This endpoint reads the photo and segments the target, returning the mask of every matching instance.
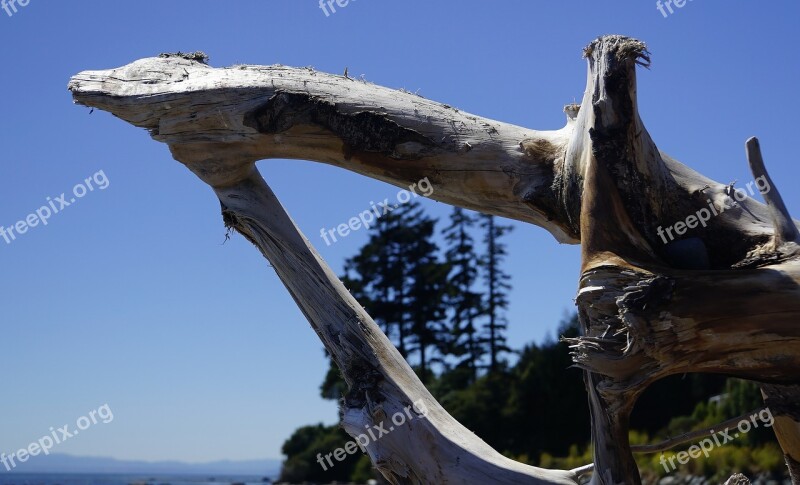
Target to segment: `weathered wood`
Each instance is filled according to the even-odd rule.
[[[752,416],[767,410],[765,406],[746,413],[702,429],[681,434],[658,443],[646,445],[637,445],[630,447],[634,453],[659,453],[670,450],[682,444],[693,442],[706,437],[714,435],[717,431],[736,426],[743,421],[747,421]]]
[[[544,484],[577,484],[577,477],[572,472],[544,470],[517,463],[501,455],[451,417],[430,394],[405,360],[300,232],[258,173],[253,169],[249,176],[226,187],[216,189],[227,226],[238,231],[254,244],[270,262],[340,369],[350,389],[343,400],[340,411],[344,428],[354,439],[365,434],[366,449],[377,469],[393,484],[449,483]]]
[[[730,250],[720,258],[718,241],[700,232],[689,254],[672,252],[670,246],[653,237],[666,220],[683,219],[699,210],[697,194],[704,200],[713,190],[704,186],[694,194],[686,193],[671,174],[640,119],[636,103],[636,64],[650,61],[644,44],[632,39],[615,36],[601,39],[588,46],[589,82],[576,123],[586,133],[574,158],[581,161],[584,186],[581,213],[582,274],[577,302],[585,336],[571,340],[575,362],[586,370],[592,418],[595,462],[603,465],[593,477],[593,484],[640,483],[628,440],[628,417],[637,398],[650,383],[673,373],[712,372],[778,383],[798,383],[800,359],[800,262],[769,238],[750,241],[746,247]],[[736,231],[743,236],[752,225],[749,200],[743,200],[735,221],[715,232]],[[795,224],[785,211],[770,207],[773,218],[788,228]],[[680,206],[684,215],[669,214],[674,206]],[[771,201],[781,199],[773,184]],[[731,270],[738,265],[749,269]]]
[[[582,244],[581,280],[577,302],[585,336],[571,341],[576,363],[585,369],[592,417],[596,484],[637,484],[640,480],[627,438],[629,413],[641,392],[653,381],[674,373],[713,372],[763,381],[768,401],[783,403],[784,419],[776,429],[790,465],[797,465],[798,419],[798,402],[779,398],[800,382],[800,257],[797,228],[764,166],[757,140],[748,141],[748,158],[755,177],[768,181],[767,206],[736,193],[734,186],[709,180],[659,151],[639,116],[636,95],[636,66],[650,63],[644,43],[622,36],[607,36],[594,41],[584,52],[588,62],[587,88],[580,106],[567,106],[567,125],[555,131],[535,131],[475,116],[411,94],[305,68],[245,66],[214,70],[200,56],[168,55],[138,61],[114,70],[81,72],[69,83],[75,102],[107,111],[150,132],[154,139],[167,143],[174,156],[214,189],[222,202],[226,222],[253,242],[273,264],[352,387],[343,407],[344,427],[354,436],[420,397],[431,412],[420,424],[385,436],[368,450],[375,465],[394,483],[476,483],[519,483],[525,476],[543,483],[575,483],[576,473],[544,471],[509,462],[458,424],[436,404],[401,357],[293,225],[254,168],[256,160],[271,158],[308,159],[337,166],[403,187],[427,177],[435,187],[433,199],[538,225],[562,242]],[[662,228],[722,205],[728,207],[675,241],[667,241]]]
[[[772,249],[787,245],[791,246],[796,249],[795,245],[800,243],[800,232],[791,217],[775,184],[766,169],[758,139],[754,137],[747,140],[746,147],[748,161],[755,179],[763,178],[772,190],[763,194],[769,208],[775,230],[772,245]]]
[[[243,162],[273,158],[302,159],[331,164],[404,188],[427,176],[436,187],[435,200],[539,225],[549,231],[559,242],[579,243],[584,144],[588,127],[576,124],[577,106],[567,106],[568,124],[556,131],[538,131],[476,116],[413,94],[307,68],[276,66],[240,66],[213,69],[193,56],[168,55],[140,60],[116,69],[79,72],[68,85],[77,103],[103,110],[146,130],[177,152],[175,157],[191,159],[195,169],[202,172],[212,185],[223,185],[242,175]],[[641,180],[619,179],[632,190],[645,191],[653,212],[648,218],[647,238],[657,242],[656,225],[689,214],[704,204],[694,194],[707,184],[711,186],[704,194],[720,202],[728,185],[709,180],[661,153],[661,191],[649,191]],[[773,236],[766,207],[749,200],[744,204],[757,219],[748,219],[744,225],[736,213],[722,214],[712,221],[720,240],[745,228],[745,240],[732,245],[737,248]],[[224,160],[209,154],[228,154]],[[720,256],[720,263],[736,256]],[[719,246],[731,245],[726,239]]]
[[[800,483],[800,410],[798,404],[800,400],[800,385],[789,386],[763,385],[762,390],[767,406],[775,419],[773,428],[783,451],[788,470],[793,484]]]
[[[147,129],[155,139],[169,144],[178,160],[191,160],[193,170],[201,173],[212,186],[222,186],[240,177],[248,162],[272,158],[313,160],[337,166],[405,188],[426,177],[437,187],[432,199],[535,224],[547,229],[561,242],[578,243],[578,233],[567,225],[554,183],[554,165],[559,162],[572,130],[569,124],[559,131],[536,131],[484,118],[409,93],[385,88],[363,81],[304,68],[277,66],[238,66],[219,70],[180,55],[143,59],[117,69],[83,72],[73,77],[69,86],[77,103],[105,110],[135,125]]]

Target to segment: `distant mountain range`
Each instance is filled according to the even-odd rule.
[[[29,473],[67,473],[90,474],[132,474],[155,475],[246,475],[272,477],[279,475],[281,461],[272,459],[241,461],[221,461],[197,464],[174,461],[155,462],[118,460],[111,458],[89,457],[81,457],[63,454],[52,454],[48,456],[41,455],[34,457],[23,463],[17,463],[17,467],[10,472]],[[0,465],[0,474],[9,473],[4,466]]]

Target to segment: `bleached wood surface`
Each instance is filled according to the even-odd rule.
[[[569,472],[540,470],[511,462],[490,449],[438,406],[394,348],[345,289],[290,220],[255,169],[256,160],[275,158],[308,159],[337,166],[403,187],[427,177],[433,183],[435,200],[536,224],[562,242],[582,244],[582,268],[577,302],[585,336],[572,341],[576,363],[584,368],[592,411],[596,469],[593,484],[640,483],[627,439],[628,416],[639,394],[653,381],[674,373],[715,372],[759,380],[779,411],[776,426],[789,463],[800,461],[798,402],[792,402],[800,376],[800,267],[796,227],[771,179],[766,206],[748,197],[733,206],[734,188],[706,178],[660,152],[643,125],[636,101],[636,65],[650,62],[644,44],[626,37],[608,36],[594,41],[584,53],[588,61],[587,88],[580,106],[567,107],[567,124],[559,130],[537,131],[483,118],[408,93],[310,69],[279,66],[241,66],[213,69],[193,56],[177,55],[143,59],[117,69],[79,72],[68,85],[76,102],[107,111],[150,132],[154,139],[168,144],[174,157],[214,188],[223,205],[226,223],[246,236],[267,256],[352,386],[343,409],[343,425],[353,436],[422,398],[430,414],[387,435],[368,448],[372,461],[394,483],[485,483],[574,483],[577,477]],[[689,250],[664,243],[657,231],[711,206],[732,206],[693,231]],[[751,139],[747,151],[754,177],[767,176],[758,144]]]

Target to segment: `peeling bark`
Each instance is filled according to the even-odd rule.
[[[245,66],[217,70],[206,65],[204,55],[184,54],[144,59],[115,70],[83,72],[72,78],[69,86],[77,103],[105,110],[151,133],[152,137],[167,144],[175,157],[215,190],[222,203],[225,222],[255,244],[270,261],[342,371],[350,388],[342,406],[344,427],[354,437],[421,398],[430,413],[367,447],[374,464],[393,483],[576,483],[578,472],[542,470],[508,461],[457,423],[436,403],[399,354],[298,231],[255,169],[256,160],[275,158],[304,159],[330,164],[403,187],[427,177],[435,187],[433,197],[440,201],[542,226],[561,242],[582,244],[582,266],[577,303],[584,336],[570,341],[576,364],[583,368],[590,404],[596,470],[591,483],[607,485],[641,483],[627,438],[629,416],[638,396],[654,381],[675,373],[711,372],[761,381],[767,402],[779,410],[775,428],[796,484],[800,450],[797,387],[800,382],[800,241],[797,223],[790,215],[764,165],[757,139],[747,141],[747,156],[754,175],[770,182],[765,205],[748,198],[734,202],[734,187],[709,180],[659,151],[639,116],[636,94],[636,66],[649,66],[649,53],[643,43],[620,35],[596,39],[584,52],[588,62],[587,87],[581,105],[566,106],[567,125],[555,131],[537,131],[479,117],[411,94],[305,68]],[[724,205],[729,208],[670,242],[660,231],[691,215]]]
[[[239,66],[220,70],[184,57],[147,58],[113,70],[83,72],[73,77],[69,87],[77,103],[109,111],[119,118],[148,130],[156,140],[168,143],[176,159],[183,161],[212,186],[224,186],[242,178],[257,160],[275,158],[312,160],[344,168],[405,188],[426,177],[436,186],[435,200],[536,224],[548,230],[560,242],[577,243],[580,235],[566,222],[564,202],[572,198],[554,185],[572,129],[569,124],[557,131],[536,131],[476,116],[416,95],[310,69],[279,66]]]
[[[796,385],[790,386],[764,385],[762,389],[766,405],[775,419],[773,427],[778,440],[785,453],[784,457],[793,484],[800,483],[800,405],[800,386]]]
[[[583,169],[583,198],[581,212],[582,275],[577,302],[585,336],[570,340],[576,364],[585,369],[592,416],[595,462],[603,465],[604,472],[594,474],[593,484],[641,483],[627,438],[629,414],[638,396],[652,382],[675,373],[710,372],[785,384],[798,382],[800,363],[800,263],[778,243],[764,244],[773,237],[757,236],[740,247],[728,246],[726,256],[718,256],[718,241],[699,234],[688,251],[676,252],[656,239],[657,228],[670,218],[668,211],[678,205],[684,211],[682,219],[698,210],[691,193],[681,189],[645,129],[636,109],[636,65],[650,61],[643,43],[617,36],[600,39],[587,48],[589,59],[589,83],[577,121],[585,135],[571,155]],[[790,234],[795,224],[786,211],[770,206],[769,213],[787,229],[776,229]],[[756,253],[761,260],[778,263],[751,269],[730,270],[734,263],[753,259]],[[714,231],[716,235],[731,231],[740,231],[749,221],[744,218]],[[768,203],[780,200],[776,186]],[[712,193],[710,184],[701,194]]]
[[[343,141],[343,156],[347,160],[360,153],[373,153],[399,160],[406,159],[410,160],[419,159],[426,155],[426,151],[433,152],[439,145],[429,138],[410,128],[401,126],[381,113],[365,111],[354,113],[341,113],[333,103],[304,94],[279,92],[274,95],[263,105],[244,115],[244,125],[254,129],[263,134],[274,135],[286,132],[296,125],[312,125],[319,126],[329,131]]]
[[[376,468],[393,484],[449,483],[544,484],[577,484],[577,477],[572,472],[544,470],[517,463],[501,455],[451,417],[433,398],[408,364],[381,330],[352,296],[295,225],[259,174],[254,169],[248,177],[230,186],[216,189],[226,225],[238,231],[254,244],[273,265],[277,273],[341,370],[349,389],[341,405],[340,414],[344,429],[355,439],[373,429],[378,439],[367,439],[366,450]]]

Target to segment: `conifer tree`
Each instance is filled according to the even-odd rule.
[[[485,344],[479,337],[476,326],[477,321],[482,313],[482,294],[474,289],[478,276],[479,259],[475,251],[474,239],[471,233],[477,221],[473,215],[461,208],[455,207],[450,215],[450,225],[444,229],[444,238],[448,246],[445,255],[451,269],[447,300],[447,304],[451,313],[451,343],[449,351],[457,359],[456,368],[464,368],[469,371],[471,383],[476,379],[481,360],[487,352]]]
[[[433,242],[436,220],[428,218],[417,205],[408,204],[405,219],[404,259],[407,263],[408,290],[404,307],[406,311],[406,319],[409,323],[411,342],[419,358],[419,371],[422,381],[426,383],[432,374],[431,363],[441,363],[448,350],[448,330],[445,323],[446,313],[445,298],[447,293],[449,265],[440,261],[438,246]]]
[[[481,226],[485,231],[484,240],[486,252],[481,259],[480,263],[486,288],[484,308],[486,321],[484,339],[489,349],[489,373],[494,373],[498,370],[501,355],[510,350],[506,344],[505,332],[507,328],[505,313],[508,307],[508,293],[511,288],[509,275],[503,271],[502,264],[507,254],[506,247],[501,238],[512,230],[513,226],[499,225],[492,215],[480,214]]]
[[[402,356],[407,359],[409,352],[407,346],[407,324],[404,320],[403,302],[405,301],[407,264],[403,256],[403,233],[406,222],[402,211],[394,210],[383,215],[370,230],[369,240],[359,251],[359,253],[345,262],[345,274],[342,280],[351,293],[369,312],[373,318],[381,327],[389,338],[394,340]]]
[[[444,323],[445,313],[444,299],[447,288],[448,266],[439,260],[438,247],[433,241],[436,221],[425,215],[417,201],[411,201],[392,209],[381,217],[376,225],[371,228],[369,240],[357,255],[347,260],[343,280],[350,291],[365,307],[389,337],[395,341],[402,356],[407,359],[412,355],[417,355],[421,377],[425,380],[429,377],[432,363],[440,362],[447,349]]]

